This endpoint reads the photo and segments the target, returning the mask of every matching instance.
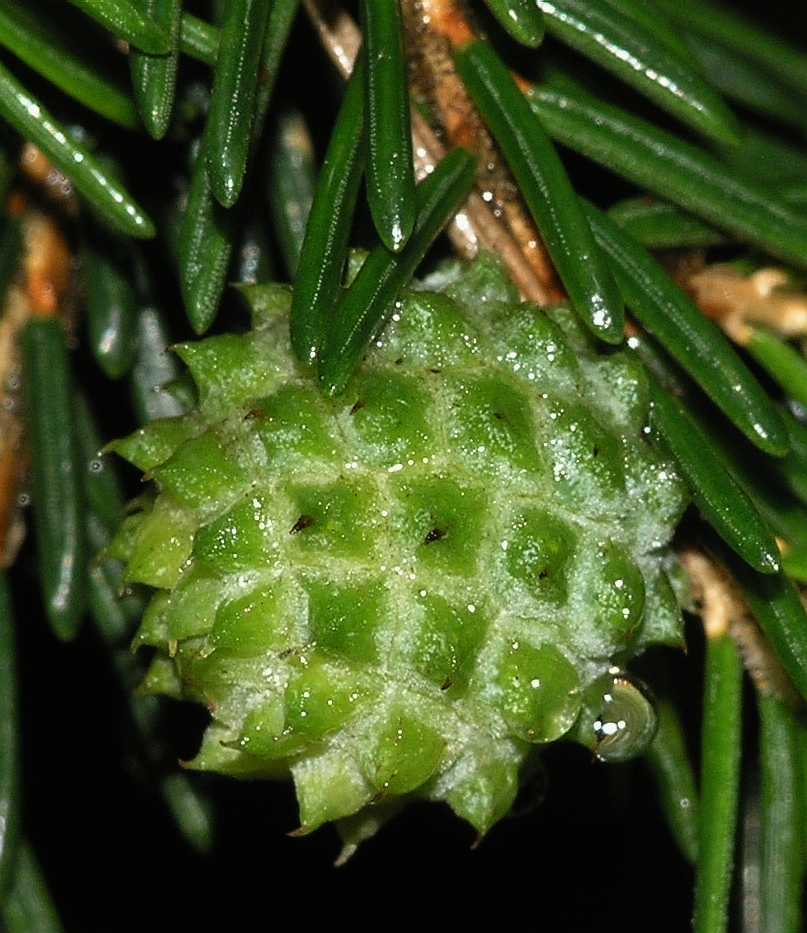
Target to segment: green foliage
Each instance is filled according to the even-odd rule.
[[[317,60],[315,31],[295,27],[299,0],[183,4],[177,0],[72,0],[55,10],[42,0],[0,0],[0,191],[41,199],[15,166],[21,141],[40,148],[69,190],[60,222],[80,246],[74,321],[32,317],[18,339],[25,393],[8,410],[25,412],[36,572],[45,617],[59,640],[74,640],[86,615],[105,654],[126,698],[140,769],[190,846],[201,853],[213,846],[212,812],[194,777],[177,771],[161,732],[156,693],[208,703],[213,718],[192,767],[242,777],[293,776],[304,830],[340,820],[348,855],[413,795],[445,801],[483,836],[505,815],[536,769],[541,747],[564,736],[615,762],[647,749],[663,812],[685,857],[696,864],[695,930],[714,933],[730,928],[733,884],[748,908],[757,875],[763,928],[796,930],[805,843],[804,725],[779,697],[759,695],[760,761],[742,755],[741,658],[725,632],[707,639],[698,795],[681,717],[664,695],[657,718],[642,684],[620,669],[649,645],[682,645],[678,604],[695,607],[675,572],[669,541],[708,549],[736,583],[763,636],[762,673],[780,665],[799,696],[807,698],[807,620],[797,586],[807,583],[807,368],[802,344],[768,326],[752,325],[736,351],[668,272],[691,249],[749,268],[783,262],[798,289],[807,266],[807,153],[800,141],[807,98],[807,52],[725,4],[692,0],[467,0],[486,38],[455,37],[454,64],[482,124],[440,126],[417,72],[429,32],[403,30],[408,7],[395,0],[362,0],[363,47],[345,89],[317,72],[316,110],[293,83]],[[20,806],[21,793],[41,793],[20,775],[16,680],[35,692],[37,672],[21,671],[9,583],[25,585],[24,569],[0,577],[0,915],[9,931],[61,930]],[[569,302],[538,311],[483,251],[475,265],[436,263],[448,223],[461,241],[492,175],[502,175],[481,241],[507,253],[498,220],[520,198],[545,245]],[[99,452],[103,433],[124,433],[126,396],[140,429],[110,445],[157,483],[125,509],[119,481]],[[2,222],[0,292],[29,287],[26,215]],[[745,840],[743,877],[732,868],[741,809],[748,829],[759,810],[759,844]],[[322,29],[340,29],[336,58],[343,73],[351,67],[350,21],[334,16]],[[228,281],[238,282],[254,328],[243,334],[230,308]],[[484,148],[488,131],[503,160],[488,163],[446,143]],[[136,643],[157,650],[146,677],[128,645],[139,621]],[[221,326],[228,333],[172,347],[172,339]],[[689,498],[722,541],[682,510]],[[295,288],[265,282],[284,268]],[[144,610],[143,585],[159,590]]]
[[[459,54],[457,65],[464,82],[502,149],[576,311],[595,335],[610,343],[621,342],[624,322],[622,302],[609,269],[595,243],[579,202],[557,154],[539,122],[529,118],[529,109],[523,96],[490,46],[480,42],[469,46]]]
[[[401,18],[398,0],[363,0],[362,9],[367,61],[372,64],[365,68],[367,137],[367,195],[374,222],[382,243],[394,252],[399,252],[412,234],[415,222],[415,181],[412,160],[411,123]]]

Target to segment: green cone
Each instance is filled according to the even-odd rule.
[[[363,838],[402,794],[444,801],[483,834],[509,810],[527,757],[568,734],[607,758],[613,746],[622,760],[652,739],[652,706],[637,690],[626,718],[597,716],[591,694],[609,696],[601,678],[613,676],[622,696],[631,682],[615,671],[650,643],[680,644],[680,613],[666,573],[673,560],[668,544],[687,502],[681,479],[647,434],[648,390],[642,368],[623,351],[600,352],[562,306],[546,313],[521,302],[492,258],[469,265],[451,263],[405,296],[393,320],[341,398],[326,400],[295,363],[288,342],[289,290],[279,286],[247,288],[254,330],[240,336],[217,336],[178,348],[198,385],[199,409],[180,418],[156,422],[111,447],[154,478],[156,497],[141,497],[110,550],[128,562],[128,579],[157,589],[136,640],[157,650],[146,688],[206,703],[212,718],[192,767],[247,778],[293,776],[304,832],[348,816],[350,837]]]

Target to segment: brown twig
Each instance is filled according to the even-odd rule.
[[[72,182],[59,170],[53,165],[43,152],[30,142],[26,142],[22,148],[19,160],[19,167],[22,175],[40,191],[44,193],[49,202],[59,205],[65,209],[70,215],[75,215],[78,210],[78,203]]]
[[[518,187],[454,67],[453,52],[478,37],[462,3],[457,0],[404,0],[403,9],[407,29],[414,96],[429,103],[449,141],[473,152],[479,157],[478,187],[485,202],[514,238],[541,287],[541,294],[533,299],[542,304],[557,303],[563,296],[554,269],[536,228],[519,194]]]
[[[57,317],[63,313],[71,278],[72,258],[65,239],[56,223],[50,216],[30,207],[24,194],[16,192],[9,198],[8,213],[22,218],[23,250],[19,270],[11,283],[0,311],[0,567],[7,567],[13,562],[24,537],[25,528],[19,505],[20,493],[24,487],[28,464],[21,407],[22,368],[19,341],[24,327],[32,317]],[[46,159],[38,159],[29,147],[25,164],[37,167],[29,177],[47,185],[51,176]]]
[[[22,264],[23,279],[22,284],[31,315],[39,317],[55,317],[62,313],[71,277],[72,257],[63,234],[52,218],[39,212],[30,212],[23,218],[24,245]]]
[[[774,267],[765,267],[745,276],[729,265],[716,264],[706,266],[685,277],[681,283],[704,312],[715,320],[734,341],[742,345],[747,341],[752,331],[748,324],[760,324],[770,328],[786,339],[807,336],[807,294],[794,288],[787,270]]]
[[[21,289],[12,287],[0,314],[0,568],[8,567],[13,561],[24,537],[24,527],[18,507],[18,497],[27,468],[27,458],[25,454],[21,413],[21,392],[22,376],[18,337],[28,317],[28,308]]]
[[[508,228],[479,194],[473,193],[455,217],[447,232],[456,252],[465,258],[473,258],[481,248],[498,254],[524,298],[544,305],[558,299],[558,293],[548,288],[536,272],[536,264],[531,255],[534,246],[529,245],[526,253]],[[304,5],[325,49],[341,75],[346,78],[350,75],[361,43],[361,34],[354,20],[337,4],[322,0],[304,0]],[[415,108],[412,113],[412,132],[416,171],[419,179],[431,172],[445,154],[445,147],[428,123]]]
[[[686,548],[679,553],[679,557],[691,581],[695,603],[698,608],[707,638],[712,639],[728,633],[738,646],[745,666],[757,690],[764,695],[773,695],[795,708],[799,706],[801,701],[789,678],[755,621],[738,588],[726,571],[696,548]]]

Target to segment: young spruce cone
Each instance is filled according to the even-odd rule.
[[[288,343],[288,290],[280,286],[247,288],[254,330],[241,336],[216,336],[177,348],[199,387],[199,409],[179,418],[156,422],[111,446],[154,479],[155,494],[141,497],[110,551],[128,562],[127,580],[156,588],[136,641],[157,649],[145,689],[204,702],[213,717],[191,768],[247,778],[293,776],[303,831],[359,814],[347,827],[348,838],[366,835],[405,795],[444,800],[482,835],[510,809],[524,764],[547,743],[570,736],[606,759],[619,760],[640,752],[653,735],[656,715],[641,689],[621,668],[649,643],[678,644],[681,638],[679,609],[667,573],[674,561],[668,544],[688,499],[674,467],[649,437],[647,377],[629,351],[601,352],[564,307],[544,312],[520,301],[492,258],[472,265],[450,264],[406,294],[392,322],[342,396],[328,401],[294,361]]]

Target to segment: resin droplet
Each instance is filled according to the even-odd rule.
[[[600,761],[617,762],[629,760],[643,753],[654,737],[657,726],[657,716],[646,687],[636,678],[617,669],[613,669],[597,680],[585,691],[583,709],[579,723],[578,740],[593,750]]]

